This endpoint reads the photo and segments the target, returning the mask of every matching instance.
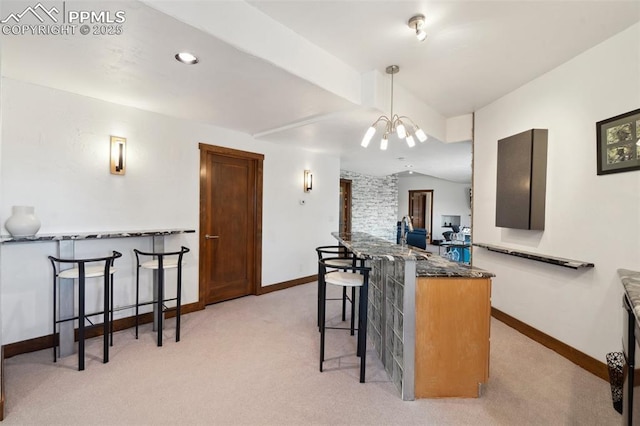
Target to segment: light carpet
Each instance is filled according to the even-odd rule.
[[[316,282],[256,297],[251,296],[209,306],[205,310],[182,316],[182,341],[175,343],[175,319],[166,320],[163,347],[157,347],[150,325],[142,326],[139,341],[130,329],[115,333],[109,364],[101,363],[101,338],[88,340],[86,371],[77,371],[77,356],[66,357],[53,364],[51,349],[12,357],[5,361],[6,400],[4,424],[116,425],[124,424],[306,425],[619,425],[622,417],[613,410],[609,384],[500,322],[492,319],[490,379],[481,398],[402,401],[399,392],[389,380],[372,348],[367,353],[367,384],[358,383],[358,360],[355,356],[355,338],[344,331],[332,330],[327,331],[327,362],[323,374],[318,371],[319,334],[316,325]],[[338,320],[339,302],[330,302],[330,316],[334,322]]]

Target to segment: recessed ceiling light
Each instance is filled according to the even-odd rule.
[[[199,59],[194,55],[188,52],[180,52],[175,55],[175,59],[182,63],[190,65],[195,64],[199,62]]]

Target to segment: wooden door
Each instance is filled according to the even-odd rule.
[[[427,229],[428,235],[427,242],[431,244],[432,234],[433,196],[433,190],[409,190],[408,199],[409,197],[409,214],[412,219],[412,223],[414,227]]]
[[[339,215],[339,233],[350,233],[351,231],[351,180],[344,179],[340,179],[340,197],[339,204],[340,208]]]
[[[200,144],[201,155],[200,174],[200,292],[199,296],[201,305],[209,304],[252,294],[257,294],[257,290],[261,284],[261,255],[262,169],[263,155],[208,145]]]
[[[426,195],[420,192],[416,193],[415,192],[410,195],[410,205],[409,214],[411,217],[413,226],[419,228],[425,228],[425,215]]]

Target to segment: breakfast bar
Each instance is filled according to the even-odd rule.
[[[155,229],[149,230],[94,232],[76,233],[40,234],[29,237],[21,237],[1,236],[0,241],[3,245],[33,243],[40,243],[53,241],[57,243],[57,249],[55,255],[62,258],[74,258],[76,254],[76,243],[80,241],[93,240],[102,240],[116,238],[131,238],[152,237],[153,251],[163,251],[165,236],[188,233],[194,233],[195,229]],[[74,317],[75,306],[74,297],[74,279],[61,279],[60,292],[60,312],[63,317]],[[64,357],[75,352],[74,322],[60,323],[59,334],[59,356]],[[156,328],[156,315],[154,315],[154,331]],[[154,282],[157,282],[157,274],[154,272]],[[44,265],[46,259],[42,259]]]
[[[409,246],[404,246],[361,232],[348,233],[331,233],[338,241],[372,268],[369,283],[368,325],[367,333],[389,376],[399,389],[403,400],[413,400],[417,398],[468,397],[480,397],[481,385],[487,382],[489,373],[490,298],[492,273]]]

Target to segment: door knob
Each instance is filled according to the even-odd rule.
[[[220,237],[216,235],[211,235],[207,234],[205,235],[205,239],[217,239]]]

